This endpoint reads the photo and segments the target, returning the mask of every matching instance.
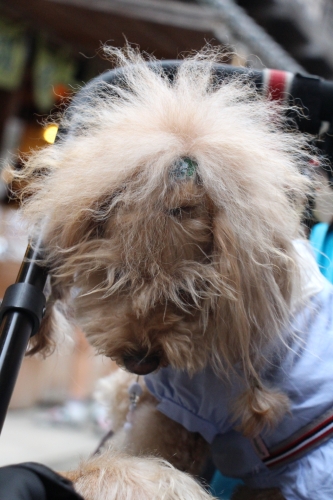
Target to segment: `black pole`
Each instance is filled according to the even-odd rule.
[[[29,340],[38,330],[45,308],[45,298],[43,291],[47,276],[47,269],[38,264],[41,255],[40,248],[28,246],[28,247],[15,284],[7,289],[1,305],[0,314],[1,323],[0,332],[0,434],[2,428],[19,371]]]

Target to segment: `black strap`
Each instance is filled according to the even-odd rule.
[[[311,134],[318,134],[321,124],[321,106],[320,85],[321,81],[318,77],[299,74],[295,74],[293,81],[291,94],[294,98],[294,103],[304,109],[305,117],[296,114],[295,118],[301,131],[310,133]]]

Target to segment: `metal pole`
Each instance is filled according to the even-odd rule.
[[[10,286],[6,291],[0,310],[1,317],[0,340],[0,434],[2,428],[19,371],[30,337],[37,333],[45,308],[45,298],[43,291],[47,277],[47,269],[37,264],[40,259],[40,250],[38,245],[34,248],[28,246],[24,260],[22,264],[15,284]]]

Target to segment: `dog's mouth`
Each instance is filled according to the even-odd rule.
[[[123,363],[126,369],[130,372],[139,375],[146,375],[156,370],[160,366],[161,362],[161,355],[157,353],[153,353],[148,355],[144,352],[136,352],[138,353],[123,356]]]

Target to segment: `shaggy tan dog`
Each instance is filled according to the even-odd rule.
[[[255,89],[240,78],[217,83],[212,80],[212,67],[218,56],[207,52],[185,60],[171,83],[161,70],[149,68],[137,52],[128,48],[124,51],[108,49],[124,70],[119,85],[104,85],[105,92],[90,92],[89,99],[72,107],[62,118],[62,126],[71,132],[52,145],[32,155],[15,178],[24,185],[25,213],[33,236],[42,231],[46,253],[45,262],[50,268],[52,291],[40,334],[31,340],[31,353],[51,351],[58,316],[63,313],[68,321],[79,324],[96,350],[113,359],[128,371],[142,375],[169,370],[193,376],[209,368],[220,383],[221,391],[231,390],[228,400],[228,418],[238,433],[251,438],[277,426],[289,409],[289,396],[264,377],[265,371],[284,355],[290,344],[289,323],[291,315],[305,301],[298,254],[292,241],[303,236],[300,218],[310,186],[309,178],[301,173],[311,162],[311,152],[304,137],[287,129],[282,106],[260,98]],[[143,394],[131,429],[124,431],[122,425],[126,418],[128,396],[120,389],[119,415],[112,449],[127,450],[131,455],[152,454],[165,458],[181,470],[199,474],[207,452],[208,444],[191,426],[187,429],[156,409],[157,399],[149,392]],[[126,457],[99,458],[72,476],[86,498],[142,498],[103,492],[109,487],[119,489]],[[151,460],[148,464],[138,459],[132,470],[154,489],[153,495],[144,498],[207,498],[205,493],[159,495],[152,485],[160,468],[162,484],[190,481],[162,462]],[[103,493],[93,485],[84,486],[97,469],[95,483],[101,485]]]

